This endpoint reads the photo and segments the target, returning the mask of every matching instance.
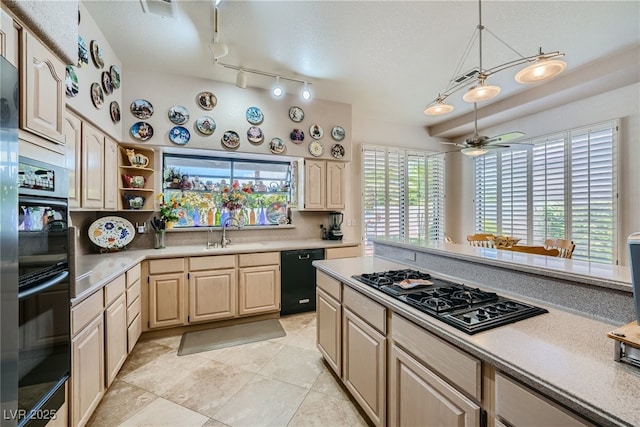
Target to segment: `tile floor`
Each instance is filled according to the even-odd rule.
[[[109,426],[252,426],[367,426],[367,421],[323,362],[315,344],[316,322],[315,312],[281,317],[280,322],[287,333],[285,337],[184,356],[177,356],[181,335],[171,337],[139,341],[88,423],[92,427]]]

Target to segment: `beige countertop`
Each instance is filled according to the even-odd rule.
[[[214,248],[206,249],[204,245],[172,246],[162,249],[127,250],[119,252],[78,256],[75,260],[75,273],[76,277],[75,290],[75,296],[71,301],[73,306],[129,269],[145,259],[153,259],[192,256],[200,256],[293,250],[319,248],[333,248],[357,246],[359,242],[323,240],[284,240],[280,241],[230,244],[227,248]]]
[[[507,297],[518,299],[549,309],[549,313],[472,335],[467,334],[355,280],[351,275],[402,268],[417,268],[403,263],[376,257],[355,258],[317,261],[313,263],[317,268],[329,274],[438,336],[483,360],[601,425],[640,425],[640,413],[637,409],[637,399],[640,394],[640,369],[613,360],[613,341],[605,335],[617,326],[567,311],[497,289],[487,288]],[[437,273],[428,270],[424,270],[437,277]]]

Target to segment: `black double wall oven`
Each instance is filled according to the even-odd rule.
[[[66,169],[21,157],[18,164],[18,297],[19,303],[18,358],[18,404],[17,412],[18,426],[33,426],[44,425],[55,416],[65,399],[65,383],[70,374],[70,282],[69,271],[68,182]]]

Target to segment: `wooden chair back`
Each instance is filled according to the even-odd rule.
[[[558,249],[548,249],[543,246],[520,246],[516,245],[510,247],[500,248],[502,249],[511,251],[516,252],[531,253],[529,254],[543,255],[547,256],[558,257],[560,253]]]
[[[467,240],[471,246],[478,247],[495,248],[494,240],[495,236],[489,233],[477,233],[472,235],[467,235]]]
[[[547,239],[545,242],[545,248],[550,249],[558,249],[559,253],[558,257],[569,259],[572,259],[572,254],[575,248],[575,244],[571,241],[566,240],[562,239]]]

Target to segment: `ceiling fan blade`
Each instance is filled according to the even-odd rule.
[[[441,144],[446,145],[452,145],[462,147],[466,147],[466,145],[457,143],[444,141],[440,141]]]
[[[524,133],[519,131],[514,131],[516,132],[511,132],[492,137],[484,141],[484,145],[485,144],[504,143],[521,137],[525,135]]]

